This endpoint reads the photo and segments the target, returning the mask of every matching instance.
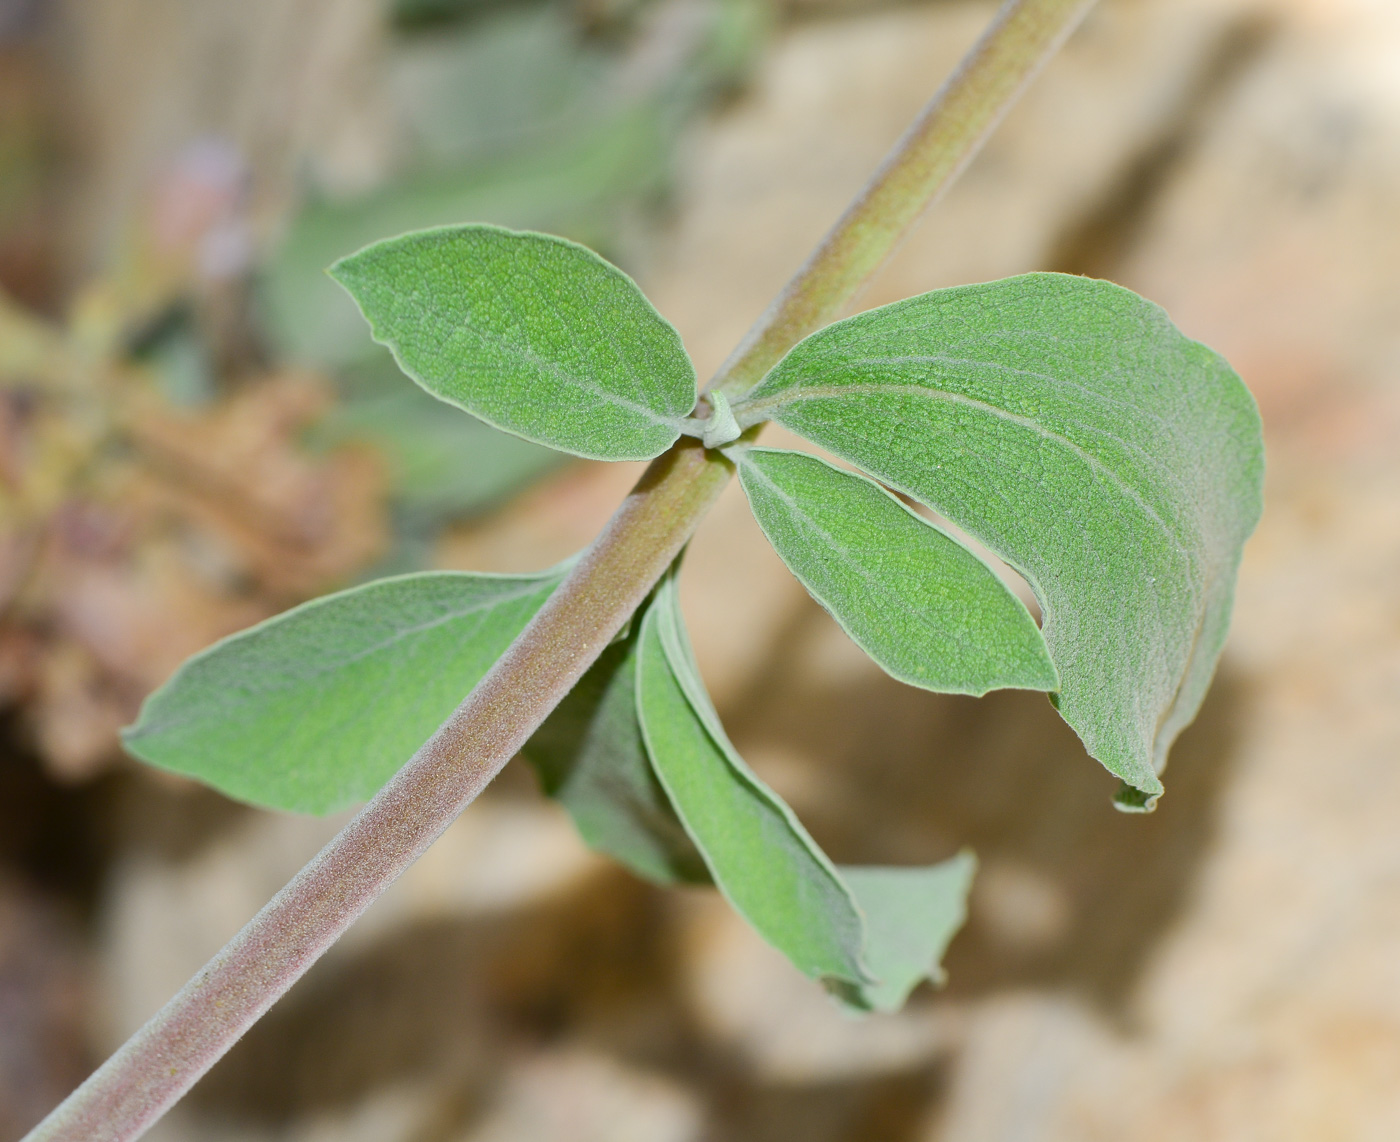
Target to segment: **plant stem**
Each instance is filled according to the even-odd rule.
[[[734,399],[753,387],[795,343],[836,318],[915,222],[963,170],[1043,63],[1050,58],[1092,5],[1093,0],[1013,0],[1003,5],[987,30],[900,140],[869,182],[728,359],[710,385]]]
[[[678,554],[731,476],[729,462],[685,437],[654,463],[549,601],[461,705],[374,799],[157,1014],[26,1138],[25,1142],[127,1142],[138,1137],[180,1098],[442,832],[496,775],[601,653]],[[1093,0],[1010,0],[954,75],[715,379],[729,393],[749,388],[791,345],[829,320],[846,304],[925,206],[964,166],[1027,81],[1061,42]]]
[[[502,768],[608,644],[678,554],[690,532],[676,521],[698,521],[731,477],[728,462],[685,439],[654,462],[567,579],[461,705],[357,816],[142,1029],[30,1136],[34,1139],[123,1140],[136,1138],[199,1078],[453,821]]]

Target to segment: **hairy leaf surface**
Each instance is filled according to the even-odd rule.
[[[799,823],[790,809],[748,769],[726,738],[699,682],[681,623],[673,578],[665,579],[641,622],[638,666],[638,707],[645,742],[654,770],[686,828],[701,851],[716,885],[757,931],[810,977],[837,979],[856,986],[869,981],[861,965],[862,923],[856,904],[835,869]]]
[[[374,244],[336,263],[331,274],[352,294],[370,323],[375,339],[388,346],[406,373],[436,396],[520,436],[582,457],[613,460],[652,458],[675,441],[696,400],[695,372],[674,328],[659,315],[628,276],[587,249],[561,238],[482,225],[468,225],[416,232]]]
[[[840,469],[805,453],[755,447],[736,451],[740,479],[759,524],[787,566],[875,662],[899,680],[932,690],[980,695],[997,688],[1056,689],[1059,680],[1040,632],[1025,606],[978,557],[866,477]]]
[[[808,337],[788,354],[737,409],[742,424],[770,417],[936,510],[982,542],[1026,577],[1043,606],[1044,635],[1061,680],[1057,707],[1095,757],[1139,791],[1146,805],[1162,790],[1158,776],[1175,735],[1195,716],[1225,637],[1241,548],[1261,511],[1262,445],[1257,408],[1241,381],[1217,354],[1180,334],[1160,308],[1111,283],[1054,274],[1034,274],[997,282],[939,291],[857,315]]]
[[[658,883],[673,881],[707,882],[710,874],[677,816],[648,759],[637,710],[637,636],[635,623],[633,635],[609,647],[527,743],[524,752],[537,769],[546,792],[566,806],[586,844],[615,858],[642,877]]]
[[[965,917],[965,899],[975,863],[968,854],[930,867],[835,867],[803,828],[789,807],[753,774],[729,742],[697,671],[682,622],[673,573],[662,582],[640,628],[638,705],[651,764],[724,894],[756,930],[808,975],[821,980],[840,1000],[859,1010],[894,1010],[922,978],[941,981],[940,957]]]
[[[531,576],[433,572],[389,578],[311,601],[224,640],[184,663],[171,679],[146,699],[137,722],[123,733],[127,748],[145,761],[202,780],[234,798],[273,808],[321,814],[370,797],[426,741],[525,626],[563,578],[564,568]]]
[[[853,1006],[867,1010],[890,1011],[899,1009],[915,986],[925,979],[943,983],[942,958],[950,941],[966,919],[966,899],[977,863],[969,852],[938,864],[922,867],[842,866],[838,870],[853,894],[863,915],[866,930],[865,963],[877,981],[840,995]]]

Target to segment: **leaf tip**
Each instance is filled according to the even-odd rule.
[[[1028,677],[1025,688],[1046,693],[1053,706],[1058,709],[1058,696],[1062,687],[1062,681],[1059,670],[1054,661],[1042,635],[1037,645],[1028,670]]]
[[[1163,790],[1160,782],[1155,783],[1157,787],[1155,791],[1142,790],[1123,781],[1113,798],[1113,806],[1121,812],[1133,814],[1148,814],[1154,812]]]
[[[338,258],[323,270],[324,274],[334,280],[349,292],[351,290],[347,279],[354,278],[354,262],[362,251],[357,251]]]
[[[833,976],[824,976],[819,979],[820,986],[836,1002],[838,1012],[854,1021],[866,1016],[881,1012],[873,1001],[865,988],[842,978]]]
[[[129,753],[140,760],[154,763],[142,743],[151,736],[153,732],[158,732],[159,727],[153,727],[151,719],[148,715],[149,698],[143,705],[134,721],[118,729],[118,737],[121,745]]]

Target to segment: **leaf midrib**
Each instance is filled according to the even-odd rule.
[[[540,356],[528,346],[509,340],[505,335],[476,326],[469,315],[444,340],[444,346],[465,331],[472,336],[489,343],[493,348],[518,355],[539,371],[548,374],[565,386],[574,385],[603,401],[642,415],[646,419],[659,426],[679,431],[683,417],[666,416],[639,402],[608,390],[592,379],[566,371],[558,364]],[[501,379],[502,371],[496,371],[497,380]],[[629,377],[636,379],[628,366]]]
[[[818,399],[837,399],[850,396],[876,396],[894,393],[915,396],[923,399],[964,405],[1025,429],[1046,440],[1058,444],[1103,476],[1157,525],[1167,542],[1192,570],[1192,579],[1196,581],[1195,562],[1175,527],[1167,523],[1134,487],[1093,454],[1063,435],[1049,430],[1032,419],[979,399],[910,382],[864,382],[851,385],[830,384],[817,386],[798,385],[767,398],[761,398],[745,407],[747,412],[775,410],[770,417],[782,423],[782,409],[787,406]]]
[[[223,691],[228,697],[215,707],[220,711],[235,710],[261,698],[296,688],[332,672],[340,671],[390,649],[400,642],[478,613],[525,598],[551,583],[558,584],[559,579],[535,579],[523,583],[515,590],[478,601],[472,605],[399,630],[387,637],[346,657],[337,658],[333,663],[278,683],[260,687],[243,687],[236,691]],[[156,732],[164,732],[203,720],[205,708],[185,718],[169,718],[141,726],[130,735],[132,741]],[[193,660],[189,665],[194,666],[199,660]]]
[[[897,593],[889,590],[841,545],[834,536],[806,511],[754,462],[749,461],[747,465],[749,470],[757,473],[794,515],[806,523],[824,541],[843,563],[852,569],[877,595],[895,600],[900,610],[912,617],[931,636],[936,637],[944,633],[927,615]],[[968,640],[959,628],[946,632],[964,649],[976,649],[975,645]],[[910,513],[915,522],[936,531],[931,524]],[[896,501],[896,506],[902,511],[909,511]],[[959,544],[960,549],[970,555],[966,548]],[[840,623],[845,630],[846,624]]]

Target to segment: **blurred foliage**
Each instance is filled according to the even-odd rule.
[[[77,291],[64,321],[52,321],[0,294],[0,702],[21,705],[45,760],[61,775],[82,777],[115,754],[117,728],[132,718],[141,698],[183,658],[218,637],[353,576],[382,552],[387,542],[381,461],[366,449],[342,447],[315,456],[299,443],[305,427],[323,418],[335,399],[333,387],[315,374],[241,363],[207,318],[229,308],[239,291],[235,280],[209,275],[209,241],[237,223],[237,184],[210,179],[209,154],[188,155],[159,182],[146,214],[134,223],[110,272]]]
[[[52,194],[46,194],[46,182],[53,165],[52,140],[47,135],[50,100],[43,81],[43,70],[34,51],[0,40],[0,281],[26,301],[45,301],[52,291]]]
[[[443,521],[498,501],[565,459],[560,454],[498,430],[458,410],[451,409],[404,378],[390,357],[384,353],[341,370],[340,398],[309,431],[307,441],[323,449],[358,442],[375,446],[386,461],[394,499],[400,548],[411,547],[432,534]],[[396,562],[406,566],[413,563],[412,551],[404,550]]]
[[[99,283],[82,294],[64,326],[48,322],[0,298],[0,701],[22,704],[44,757],[60,773],[79,778],[113,755],[118,727],[131,719],[141,698],[187,655],[211,641],[352,576],[386,546],[381,467],[372,452],[343,448],[316,459],[297,443],[303,427],[322,415],[334,394],[320,378],[287,370],[249,375],[223,399],[183,409],[162,393],[161,368],[129,353],[129,333],[141,309],[132,296]]]
[[[331,262],[376,239],[427,226],[475,220],[564,234],[627,262],[635,260],[636,236],[668,191],[677,141],[686,123],[739,82],[762,39],[767,21],[759,0],[632,0],[581,7],[527,0],[511,4],[478,0],[405,0],[393,10],[399,32],[384,62],[409,157],[398,176],[377,190],[349,198],[311,195],[261,277],[261,314],[279,356],[330,371],[339,378],[343,402],[320,438],[373,442],[389,457],[401,531],[413,538],[452,516],[481,510],[562,460],[557,454],[443,409],[406,385],[386,353],[374,346],[353,303],[323,272]]]
[[[248,188],[257,176],[232,143],[215,136],[191,141],[155,179],[109,251],[76,253],[102,269],[64,297],[58,272],[57,120],[48,113],[50,75],[34,42],[0,44],[0,523],[0,703],[19,708],[54,772],[80,778],[116,754],[116,730],[182,659],[215,639],[301,600],[380,570],[420,567],[443,524],[486,510],[566,458],[445,406],[404,378],[387,353],[373,344],[353,303],[323,272],[333,260],[389,233],[471,219],[560,232],[635,261],[668,190],[677,142],[686,124],[738,82],[766,27],[760,0],[403,0],[388,12],[379,86],[394,125],[394,172],[376,188],[349,198],[310,184],[269,256],[262,256]]]

